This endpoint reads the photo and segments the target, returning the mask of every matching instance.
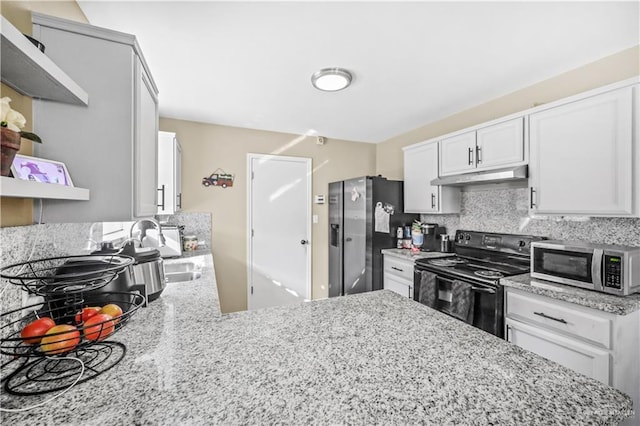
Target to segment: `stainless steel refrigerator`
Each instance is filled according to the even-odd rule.
[[[366,292],[383,288],[383,270],[381,249],[396,247],[396,231],[398,226],[410,225],[413,221],[421,219],[418,214],[405,214],[403,210],[403,182],[389,180],[379,177],[363,177],[330,183],[329,188],[329,297]]]

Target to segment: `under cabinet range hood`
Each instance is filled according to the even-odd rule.
[[[509,182],[523,180],[528,178],[528,165],[520,165],[498,169],[447,176],[437,178],[431,181],[431,185],[438,186],[462,186],[474,184],[495,183]]]

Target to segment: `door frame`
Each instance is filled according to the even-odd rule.
[[[302,163],[306,165],[306,181],[308,197],[306,204],[306,230],[308,243],[307,245],[306,268],[307,272],[304,298],[308,300],[312,300],[312,267],[311,263],[312,255],[312,244],[313,244],[311,223],[312,219],[312,159],[305,157],[282,156],[280,155],[248,153],[246,165],[246,179],[247,183],[246,190],[247,195],[246,226],[245,230],[246,234],[247,250],[246,257],[247,289],[247,309],[251,311],[251,304],[252,270],[253,258],[252,254],[253,248],[253,239],[251,233],[252,215],[253,211],[252,194],[252,160],[257,159],[278,159]]]

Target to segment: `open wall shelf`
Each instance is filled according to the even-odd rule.
[[[27,198],[53,199],[70,200],[89,200],[90,194],[89,189],[73,187],[69,187],[62,185],[47,183],[43,183],[6,177],[0,177],[0,196],[4,197]]]
[[[1,17],[0,25],[1,39],[0,49],[1,73],[1,81],[19,92],[29,97],[79,105],[88,105],[89,98],[88,94],[48,57],[37,48],[16,28],[5,18]]]

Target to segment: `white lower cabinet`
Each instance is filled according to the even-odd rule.
[[[413,298],[414,289],[413,280],[414,262],[411,260],[407,260],[388,255],[383,255],[383,288],[389,290],[393,291],[405,297]]]
[[[569,367],[575,371],[596,379],[606,384],[610,384],[610,353],[606,350],[600,349],[543,329],[506,318],[506,324],[507,340],[521,347],[562,365]]]
[[[390,275],[384,274],[384,289],[387,289],[406,297],[413,298],[413,283],[409,283],[406,281]]]
[[[624,315],[617,315],[602,311],[507,287],[505,291],[505,336],[508,341],[552,361],[618,389],[627,394],[634,400],[634,407],[640,407],[640,315],[640,310]],[[640,424],[640,410],[636,410],[636,417],[622,424]]]

